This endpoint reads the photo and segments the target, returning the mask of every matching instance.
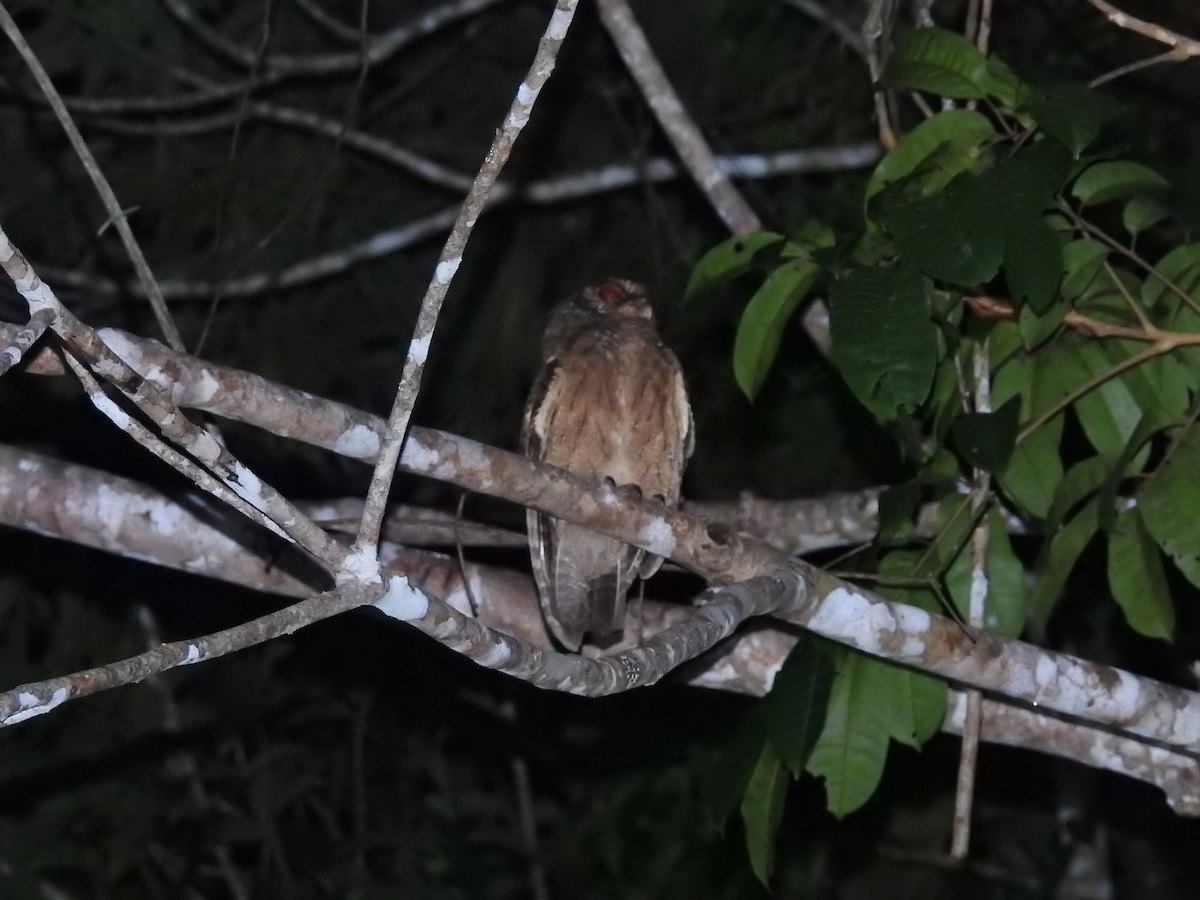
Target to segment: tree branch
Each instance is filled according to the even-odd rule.
[[[363,554],[378,543],[388,494],[416,400],[440,310],[475,225],[519,135],[528,121],[541,90],[553,72],[557,56],[574,16],[578,0],[558,0],[539,44],[532,65],[522,83],[462,206],[440,254],[434,276],[422,301],[385,434],[368,490],[355,547],[355,553]]]

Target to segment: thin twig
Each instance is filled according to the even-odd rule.
[[[207,299],[219,293],[226,299],[252,297],[270,291],[289,289],[341,274],[363,263],[384,258],[446,231],[457,218],[458,206],[451,206],[393,229],[378,232],[348,246],[304,260],[277,271],[260,272],[220,281],[179,279],[166,279],[160,283],[164,295],[173,299]],[[515,194],[509,185],[498,184],[489,199],[484,215],[506,202],[522,201],[538,204],[551,204],[638,185],[642,178],[660,183],[680,176],[680,168],[667,159],[654,158],[643,168],[620,164],[534,182]],[[736,178],[767,178],[804,172],[859,169],[878,160],[880,150],[874,142],[863,142],[841,146],[781,151],[776,153],[717,157],[718,165]],[[109,297],[126,290],[139,296],[142,292],[137,284],[121,284],[85,273],[41,264],[40,271],[55,283]]]
[[[524,79],[456,218],[450,234],[440,254],[435,273],[423,298],[389,420],[387,433],[369,487],[355,550],[360,554],[377,544],[385,512],[386,500],[417,396],[439,313],[474,227],[519,135],[528,121],[541,89],[553,72],[558,53],[572,21],[579,0],[558,0],[538,47],[532,66]]]
[[[967,691],[967,711],[964,725],[956,790],[951,856],[957,859],[966,859],[970,843],[971,821],[982,717],[982,695],[977,689]],[[986,471],[980,469],[976,471],[971,497],[971,512],[976,521],[971,540],[971,573],[967,622],[973,629],[983,629],[990,584],[987,563],[990,529],[986,508],[990,494],[990,478]],[[991,413],[990,376],[990,357],[986,339],[973,349],[974,412],[982,414]]]
[[[130,435],[198,484],[276,534],[287,537],[335,571],[346,555],[346,549],[332,539],[230,453],[210,433],[192,423],[159,387],[148,381],[109,348],[100,337],[65,308],[0,227],[0,265],[30,306],[31,315],[45,309],[54,313],[51,326],[71,350],[66,359],[84,385],[96,407]],[[164,437],[159,438],[105,394],[91,370],[100,374],[154,422]],[[168,445],[167,440],[184,448],[191,458]],[[76,354],[88,364],[85,368],[76,358]]]
[[[1107,19],[1118,27],[1129,30],[1170,47],[1178,54],[1180,59],[1185,59],[1200,55],[1200,40],[1185,37],[1158,24],[1129,15],[1105,0],[1087,0],[1091,5],[1104,14]]]
[[[677,95],[649,45],[626,0],[596,0],[600,16],[622,59],[696,184],[701,188],[710,204],[731,232],[741,234],[761,229],[761,220],[716,163],[715,156]]]
[[[862,31],[869,73],[872,83],[880,145],[889,150],[896,146],[898,138],[893,122],[895,117],[891,108],[891,95],[880,83],[885,62],[884,49],[884,38],[890,36],[894,22],[896,0],[872,0],[863,22]]]
[[[151,305],[160,329],[170,345],[181,353],[184,349],[183,341],[171,316],[160,288],[130,227],[126,214],[98,163],[77,128],[47,73],[4,5],[0,1],[0,30],[4,31],[25,62],[68,138],[89,177],[92,181],[138,275],[139,281]]]
[[[42,308],[33,312],[28,323],[17,331],[15,335],[0,352],[0,376],[19,363],[26,353],[44,334],[54,320],[54,310],[47,308]]]
[[[424,12],[411,21],[388,32],[369,38],[367,66],[376,66],[390,59],[401,49],[419,38],[424,37],[451,23],[474,15],[504,0],[452,0]],[[363,64],[362,54],[358,50],[339,53],[308,55],[271,54],[262,58],[266,78],[276,81],[284,77],[300,75],[307,76],[354,72]],[[193,36],[215,54],[246,68],[254,67],[257,51],[236,43],[203,23],[184,0],[164,0],[166,7]]]
[[[841,19],[816,0],[782,0],[785,4],[794,8],[814,19],[831,30],[842,42],[846,47],[865,59],[866,53],[866,47],[861,33],[857,33]]]
[[[1118,67],[1093,79],[1088,83],[1089,87],[1094,89],[1125,75],[1165,62],[1176,62],[1188,58],[1176,49],[1172,49],[1159,54]]]

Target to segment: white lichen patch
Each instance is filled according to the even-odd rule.
[[[440,460],[440,455],[434,450],[424,445],[416,438],[410,434],[405,442],[402,453],[402,459],[405,465],[421,473],[431,473]]]
[[[480,665],[490,668],[497,668],[507,663],[511,656],[508,646],[502,641],[496,640],[491,645],[483,656],[478,661]]]
[[[120,428],[127,431],[131,429],[133,425],[131,418],[110,398],[104,394],[98,392],[90,395],[91,400],[98,410]]]
[[[373,549],[364,547],[349,553],[342,562],[339,580],[351,580],[364,584],[378,584],[382,581],[377,557]]]
[[[638,545],[644,547],[659,556],[668,557],[675,553],[676,545],[674,533],[669,524],[662,517],[656,517],[638,532]]]
[[[191,516],[182,508],[174,504],[166,502],[154,502],[149,507],[147,511],[150,522],[156,532],[163,535],[170,535],[179,532],[184,525],[193,521]]]
[[[840,587],[833,590],[818,606],[807,626],[816,633],[846,641],[864,651],[878,655],[882,653],[883,637],[892,633],[899,624],[886,604],[873,602],[861,593],[846,587]]]
[[[570,8],[556,8],[548,25],[546,35],[552,39],[560,41],[566,37],[573,16],[574,6]]]
[[[1138,679],[1129,673],[1118,669],[1118,682],[1111,692],[1113,700],[1122,715],[1131,715],[1135,713],[1142,699],[1142,693]]]
[[[435,272],[434,281],[439,284],[448,284],[457,272],[462,260],[461,255],[441,261],[437,266]]]
[[[119,357],[136,370],[140,370],[143,358],[142,348],[122,332],[109,328],[101,328],[96,332],[102,341]]]
[[[19,472],[37,472],[42,468],[42,464],[37,460],[26,458],[21,458],[18,463],[17,467]]]
[[[917,607],[905,606],[896,606],[896,624],[907,635],[900,651],[906,658],[912,658],[920,655],[925,650],[925,639],[931,628],[933,622],[929,613]]]
[[[59,688],[54,691],[49,700],[43,703],[37,696],[31,693],[23,692],[18,696],[18,702],[21,708],[6,719],[6,724],[15,724],[46,713],[60,705],[69,698],[69,691],[65,688]]]
[[[262,507],[264,503],[262,495],[263,487],[261,480],[248,468],[242,463],[236,461],[230,466],[231,474],[230,482],[233,489],[240,497],[258,508]]]
[[[335,452],[348,457],[360,459],[370,459],[378,454],[381,444],[381,439],[375,431],[366,425],[357,423],[345,431],[334,441],[332,448]]]
[[[101,523],[105,534],[110,540],[115,539],[120,532],[123,521],[130,513],[128,496],[106,484],[100,484],[96,489],[94,495],[94,503],[95,519]]]
[[[427,361],[432,334],[427,333],[419,337],[414,337],[410,343],[408,354],[408,358],[417,364],[422,365]]]
[[[489,465],[489,458],[487,448],[473,442],[466,442],[460,449],[459,457],[466,468],[478,470],[485,470]]]
[[[202,656],[200,648],[194,644],[188,644],[185,656],[178,665],[189,665],[197,662],[201,660]]]
[[[393,575],[388,580],[387,591],[374,605],[388,616],[403,621],[410,621],[421,618],[428,612],[429,606],[427,598],[420,592],[412,587],[405,576]]]
[[[473,611],[471,607],[470,598],[466,590],[459,588],[452,591],[444,598],[444,602],[453,609],[464,615],[473,616]],[[473,589],[478,590],[478,586],[472,585]]]
[[[207,369],[203,369],[199,374],[193,393],[193,402],[201,404],[209,402],[216,396],[220,388],[220,381]]]

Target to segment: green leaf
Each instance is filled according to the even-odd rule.
[[[1057,295],[1063,269],[1062,241],[1042,214],[1061,189],[1070,171],[1072,163],[1069,151],[1057,140],[1043,139],[1022,149],[981,176],[980,180],[989,193],[991,213],[1001,219],[1004,242],[1003,264],[1010,292],[1015,298],[1028,301],[1039,311],[1046,309]]]
[[[1122,221],[1125,228],[1134,237],[1170,216],[1170,210],[1160,202],[1151,197],[1138,195],[1131,198],[1125,205],[1122,216]]]
[[[796,778],[802,773],[824,725],[826,708],[836,670],[823,641],[805,632],[776,675],[769,695],[763,702],[767,709],[768,739],[773,746],[779,759]]]
[[[1082,508],[1079,513],[1053,535],[1045,547],[1035,567],[1035,577],[1030,606],[1035,620],[1043,629],[1078,558],[1099,529],[1096,500],[1092,499]]]
[[[1013,550],[1004,519],[998,510],[992,509],[989,514],[989,529],[985,568],[988,584],[987,598],[984,609],[984,629],[1011,638],[1019,636],[1025,625],[1028,600],[1025,568]],[[973,566],[971,541],[967,541],[948,569],[946,576],[946,585],[960,617],[965,621],[969,620],[970,600]]]
[[[1159,550],[1144,525],[1139,510],[1134,508],[1120,513],[1113,529],[1109,532],[1108,553],[1108,577],[1113,597],[1124,613],[1129,626],[1146,637],[1170,639],[1175,626],[1175,615]]]
[[[1187,428],[1141,494],[1139,504],[1142,519],[1148,531],[1192,584],[1200,586],[1200,531],[1196,523],[1200,500],[1200,427],[1193,425]]]
[[[1021,216],[1009,210],[1001,213],[1003,220],[1004,248],[1003,264],[1006,282],[1013,298],[1027,303],[1040,313],[1049,308],[1058,294],[1064,264],[1062,243],[1057,234],[1040,215]]]
[[[992,195],[997,208],[1012,209],[1028,215],[1039,214],[1049,206],[1062,189],[1073,167],[1073,161],[1067,148],[1057,140],[1043,138],[1021,149],[979,176]]]
[[[732,237],[709,250],[697,263],[686,287],[684,297],[685,301],[707,288],[733,279],[773,260],[772,250],[783,245],[784,235],[765,231],[760,231]]]
[[[1063,473],[1059,450],[1064,418],[1060,413],[1031,433],[1016,445],[1007,465],[997,473],[997,479],[1007,494],[1036,517],[1045,517]],[[1031,421],[1050,409],[1058,397],[1048,389],[1047,380],[1038,376],[1042,365],[1040,354],[1037,359],[1018,357],[1010,359],[995,372],[993,382],[993,403],[1002,404],[1010,397],[1019,395],[1022,399],[1021,419],[1025,422]]]
[[[908,176],[940,148],[952,150],[946,181],[968,168],[978,156],[980,148],[995,138],[995,130],[990,120],[979,112],[963,109],[953,109],[939,112],[916,126],[878,163],[868,183],[865,196],[868,200],[888,185]]]
[[[988,192],[978,179],[964,172],[938,193],[926,198],[886,205],[882,211],[882,221],[892,235],[901,254],[927,275],[956,285],[975,286],[990,280],[997,272],[1004,254],[1004,226],[992,210]]]
[[[768,372],[776,357],[787,321],[803,298],[807,295],[821,270],[817,264],[803,256],[785,261],[773,270],[749,302],[740,319],[734,343],[733,362],[735,378],[740,388],[749,400],[753,400],[764,382]]]
[[[888,683],[884,666],[856,653],[849,653],[844,658],[834,681],[824,728],[809,761],[808,771],[819,778],[824,778],[828,808],[836,816],[841,817],[862,806],[878,786],[886,759],[890,733],[894,726],[894,712],[891,708],[892,689]]]
[[[985,58],[975,45],[959,34],[938,28],[927,28],[902,34],[881,79],[892,88],[924,91],[958,99],[980,99],[986,95],[984,84],[990,83]]]
[[[1143,415],[1119,456],[1113,461],[1098,496],[1099,526],[1110,532],[1115,525],[1120,489],[1125,478],[1139,475],[1150,456],[1150,448],[1146,446],[1154,436],[1172,427],[1174,417],[1165,415],[1158,408],[1148,408]]]
[[[896,667],[869,657],[865,663],[881,668],[878,676],[880,683],[890,689],[892,697],[887,706],[891,713],[889,735],[899,743],[919,750],[924,742],[938,731],[944,718],[948,696],[948,685],[940,679]]]
[[[1147,308],[1162,304],[1172,308],[1181,301],[1162,279],[1173,284],[1184,292],[1194,296],[1200,284],[1200,242],[1177,246],[1161,258],[1155,267],[1161,278],[1150,276],[1145,279],[1142,290],[1142,301]]]
[[[1134,395],[1130,379],[1127,373],[1105,380],[1074,401],[1074,408],[1085,433],[1092,445],[1102,455],[1115,457],[1120,454],[1142,418],[1143,406]],[[1086,383],[1113,370],[1115,364],[1101,344],[1091,342],[1067,349],[1042,354],[1045,365],[1038,370],[1041,375],[1055,385],[1064,399]]]
[[[1024,347],[1029,350],[1034,350],[1058,333],[1069,310],[1069,305],[1060,295],[1046,309],[1038,311],[1028,304],[1022,306],[1018,318],[1018,328]]]
[[[781,257],[786,259],[798,256],[808,256],[814,251],[832,248],[836,245],[836,236],[832,228],[822,221],[810,218],[806,220],[789,234],[784,248]]]
[[[1096,241],[1089,239],[1081,239],[1069,242],[1063,247],[1064,273],[1061,290],[1064,297],[1071,302],[1081,298],[1094,289],[1108,255],[1108,248]]]
[[[1096,162],[1075,179],[1071,192],[1085,207],[1132,195],[1140,194],[1169,187],[1169,183],[1159,174],[1146,166],[1126,160]]]
[[[1013,396],[992,413],[970,413],[957,418],[951,426],[950,434],[956,448],[968,464],[991,473],[1003,468],[1007,463],[1013,450],[1018,429],[1020,410],[1020,399]]]
[[[1054,533],[1079,504],[1100,489],[1111,474],[1113,462],[1102,457],[1092,456],[1070,467],[1061,481],[1046,519],[1047,533]]]
[[[1001,60],[995,56],[987,58],[985,74],[980,84],[989,96],[993,97],[998,101],[1004,112],[1011,113],[1016,106],[1021,86],[1021,82],[1008,66]]]
[[[764,745],[769,745],[776,758],[798,778],[823,727],[825,711],[835,671],[826,641],[804,632],[780,669],[768,695],[756,704],[715,756],[701,771],[702,798],[711,821],[719,826],[724,824],[748,789],[754,770],[762,758]]]
[[[937,331],[930,318],[930,301],[925,280],[915,269],[902,265],[853,270],[833,285],[831,293],[830,322],[834,359],[852,391],[868,409],[886,420],[914,410],[927,398],[933,378],[937,354]]]
[[[754,875],[767,888],[774,868],[776,835],[782,816],[788,778],[770,744],[766,744],[751,775],[740,809],[744,825],[747,850]]]
[[[1113,101],[1081,85],[1060,85],[1046,88],[1024,88],[1018,92],[1018,108],[1032,116],[1045,133],[1055,138],[1068,147],[1076,159],[1096,137],[1103,123],[1116,115],[1119,108]]]

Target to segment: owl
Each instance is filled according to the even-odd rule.
[[[660,341],[644,286],[628,280],[610,279],[588,287],[559,304],[551,313],[543,338],[541,369],[527,401],[520,444],[527,457],[567,469],[580,476],[638,487],[643,496],[659,498],[673,508],[678,503],[683,470],[693,448],[692,416],[681,367],[675,355]],[[636,575],[647,579],[661,565],[661,558],[588,529],[529,509],[526,526],[542,612],[551,633],[567,650],[578,651],[586,637],[602,643],[624,627],[626,595]]]

